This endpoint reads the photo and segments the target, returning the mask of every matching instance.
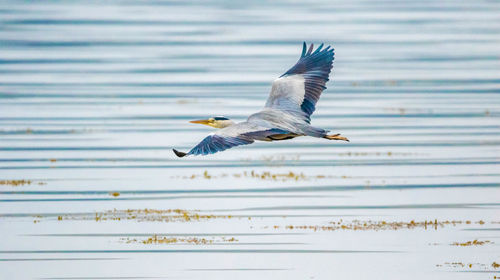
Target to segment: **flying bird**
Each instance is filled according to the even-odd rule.
[[[329,78],[334,58],[334,49],[329,46],[323,49],[324,44],[321,44],[315,51],[313,43],[308,48],[304,41],[301,56],[296,64],[273,82],[271,91],[264,108],[260,112],[253,114],[244,122],[236,123],[226,117],[218,116],[202,120],[191,121],[191,123],[203,124],[219,129],[215,132],[210,134],[187,153],[172,149],[178,157],[193,155],[204,155],[213,154],[237,146],[250,144],[256,141],[278,141],[291,139],[301,136],[308,136],[333,140],[350,141],[339,134],[329,134],[328,130],[312,126],[310,123],[312,114]]]

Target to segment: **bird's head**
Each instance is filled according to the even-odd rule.
[[[234,124],[234,122],[227,118],[222,116],[215,116],[217,117],[213,117],[203,120],[198,120],[190,121],[190,123],[195,123],[202,124],[216,128],[222,128],[230,126]]]

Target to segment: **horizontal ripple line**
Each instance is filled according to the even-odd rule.
[[[33,195],[109,195],[110,192],[117,192],[123,195],[128,194],[163,194],[206,193],[256,193],[305,192],[345,191],[358,190],[382,190],[415,189],[419,189],[456,188],[500,188],[500,182],[498,183],[478,183],[434,184],[415,184],[371,185],[368,187],[364,185],[325,186],[282,187],[270,187],[231,189],[185,189],[185,188],[165,190],[123,190],[115,189],[100,191],[101,190],[85,191],[0,191],[0,194],[12,194],[16,195],[20,194]]]
[[[379,253],[400,253],[403,251],[387,251],[379,250],[381,251],[347,250],[295,250],[291,249],[287,250],[274,249],[230,249],[226,250],[212,249],[197,249],[187,250],[179,249],[163,250],[157,249],[159,250],[4,250],[0,251],[0,254],[112,254],[135,253],[232,253],[230,254],[237,253],[276,254],[301,254],[305,253],[307,254],[311,253],[326,254],[336,254]]]
[[[478,161],[474,162],[458,161],[451,161],[441,162],[437,161],[421,162],[417,162],[408,160],[401,162],[389,160],[374,162],[361,162],[347,161],[339,162],[316,163],[312,162],[308,163],[298,162],[279,163],[280,166],[303,167],[337,166],[400,166],[451,165],[495,165],[500,164],[500,161]],[[54,165],[38,166],[0,166],[0,170],[25,170],[48,169],[152,169],[175,168],[217,168],[235,167],[234,164],[216,164],[207,163],[207,164],[173,165],[90,165],[58,166]],[[262,163],[257,162],[255,163],[251,163],[239,164],[239,167],[263,167]]]
[[[455,204],[412,204],[390,205],[367,205],[363,206],[351,205],[308,205],[302,206],[298,205],[288,206],[262,207],[244,208],[231,210],[233,211],[263,211],[286,210],[322,210],[345,209],[462,209],[485,208],[492,208],[497,209],[500,205],[500,203],[457,203]],[[219,210],[212,210],[215,211],[229,211],[226,209],[221,209]]]

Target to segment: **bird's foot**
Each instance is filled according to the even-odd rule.
[[[183,157],[187,155],[187,153],[181,152],[175,149],[173,149],[173,151],[175,154],[175,155],[179,157]]]
[[[341,136],[339,135],[341,134],[336,134],[332,135],[326,135],[324,138],[331,140],[340,140],[349,142],[348,138]]]

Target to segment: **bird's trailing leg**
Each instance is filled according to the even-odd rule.
[[[323,137],[330,140],[340,140],[349,142],[349,140],[345,137],[339,135],[341,134],[335,134],[331,135],[327,135]]]
[[[183,157],[187,155],[187,153],[181,152],[175,149],[173,149],[173,152],[179,157]]]

